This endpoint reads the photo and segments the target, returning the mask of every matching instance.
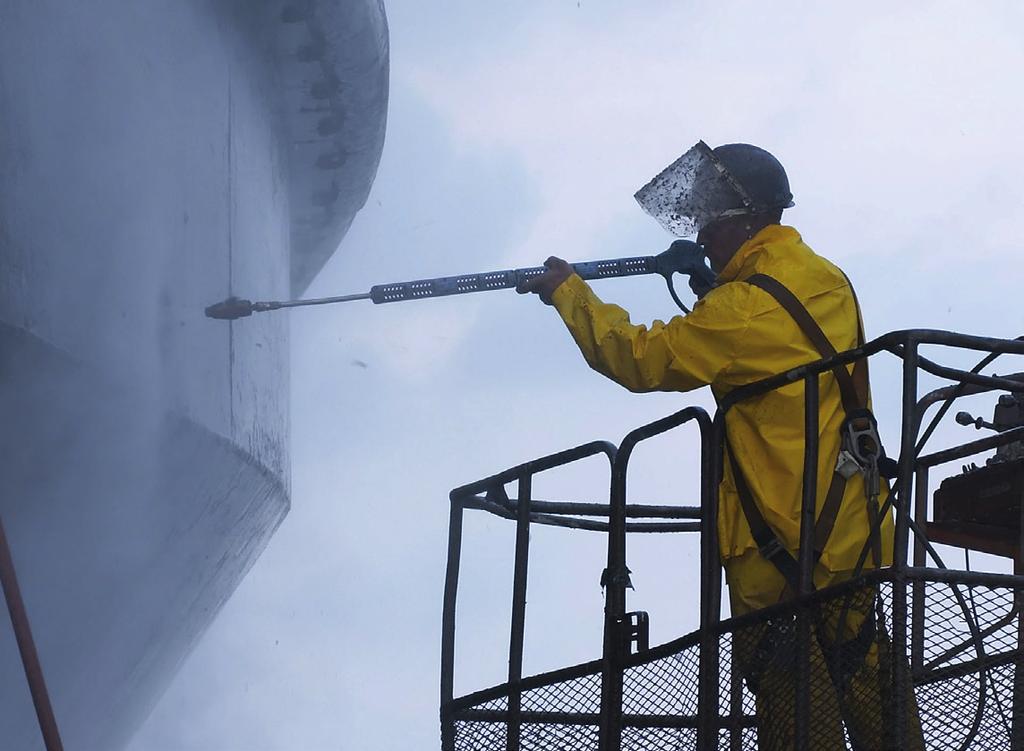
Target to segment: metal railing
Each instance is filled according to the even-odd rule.
[[[604,623],[604,649],[600,663],[601,683],[600,711],[589,718],[600,723],[603,737],[621,735],[622,665],[630,649],[626,616],[626,591],[630,581],[625,561],[627,532],[693,532],[709,522],[703,516],[715,512],[710,471],[702,472],[701,506],[695,507],[632,505],[625,503],[628,461],[637,444],[693,420],[700,428],[703,462],[710,470],[711,452],[710,436],[711,422],[705,410],[690,407],[631,432],[617,447],[607,442],[592,442],[514,467],[479,481],[454,489],[450,494],[449,548],[443,607],[441,678],[443,748],[455,748],[453,719],[465,701],[455,702],[453,694],[455,642],[455,614],[460,561],[463,516],[466,509],[479,509],[516,521],[516,534],[508,673],[507,682],[495,690],[508,701],[504,716],[508,748],[519,748],[519,732],[523,719],[521,696],[524,689],[522,668],[530,523],[606,532],[609,538],[607,564],[601,579],[606,592]],[[610,504],[546,502],[532,498],[532,480],[537,474],[597,455],[604,455],[609,461],[611,475]],[[505,485],[517,483],[517,500],[510,500]],[[707,575],[718,576],[717,558],[706,568]],[[628,521],[655,518],[663,520],[701,519],[696,521]],[[607,521],[588,519],[580,516],[607,517]],[[702,555],[702,571],[707,560],[713,560]]]
[[[1024,392],[1020,378],[980,375],[980,368],[1001,354],[1024,354],[1024,342],[926,330],[892,332],[859,347],[737,389],[722,399],[713,421],[702,409],[690,408],[630,432],[618,447],[596,442],[528,463],[452,491],[448,562],[443,618],[441,700],[442,749],[618,749],[756,748],[758,732],[769,734],[752,709],[754,697],[735,658],[735,648],[746,632],[793,620],[793,667],[796,676],[791,718],[786,719],[794,748],[815,748],[820,701],[811,674],[823,609],[842,606],[844,620],[854,593],[874,592],[883,623],[877,623],[876,672],[885,676],[888,705],[877,719],[896,748],[918,748],[935,726],[931,706],[918,705],[930,686],[973,676],[979,692],[974,711],[964,713],[964,723],[986,729],[992,710],[985,703],[996,684],[993,671],[1012,671],[1010,691],[1001,684],[992,702],[1005,720],[1002,698],[1012,702],[1012,721],[1005,721],[1007,748],[1024,748],[1024,670],[1016,670],[1024,640],[1018,604],[1024,577],[924,568],[926,552],[938,559],[924,532],[930,468],[1022,439],[1024,428],[921,456],[935,423],[921,437],[922,420],[930,407],[941,401],[940,418],[955,398],[991,390]],[[867,572],[846,583],[817,591],[812,586],[813,549],[819,444],[819,375],[884,351],[902,360],[902,406],[898,473],[888,498],[896,513],[893,566]],[[722,473],[726,416],[737,403],[798,381],[803,382],[805,447],[798,560],[801,586],[797,597],[780,605],[722,622],[720,616],[721,573],[717,537],[717,489]],[[521,676],[530,523],[595,530],[608,534],[603,648],[600,659],[532,677]],[[516,520],[517,527],[508,677],[505,684],[458,698],[454,697],[455,611],[463,512],[475,508]],[[626,615],[626,545],[627,533],[701,531],[701,629],[676,641],[632,654]],[[636,444],[692,421],[700,429],[700,507],[643,506],[627,503],[626,480],[629,459]],[[603,453],[612,467],[609,505],[547,502],[532,498],[532,479],[535,474]],[[951,368],[920,355],[925,344],[989,353],[974,371]],[[963,634],[942,636],[941,612],[928,609],[942,601],[963,624]],[[955,382],[918,400],[919,371]],[[836,721],[846,726],[846,742],[854,744],[849,706],[838,706]],[[981,624],[976,599],[982,599],[994,620]],[[517,499],[510,501],[504,486],[517,481]],[[672,686],[655,694],[648,687],[670,680]],[[914,530],[913,566],[908,565],[910,532]],[[458,735],[460,726],[478,734],[468,741]],[[1007,628],[1013,631],[1015,645],[1007,647]]]

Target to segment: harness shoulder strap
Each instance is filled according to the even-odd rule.
[[[760,512],[733,451],[727,439],[726,444],[741,505],[755,541],[762,555],[772,562],[795,591],[799,580],[799,567]],[[744,280],[768,293],[787,311],[823,358],[835,356],[837,352],[818,324],[797,297],[781,282],[765,274],[756,274]],[[838,382],[844,409],[849,420],[866,411],[868,391],[866,358],[855,362],[853,374],[841,363],[834,366],[832,371]],[[847,479],[835,471],[814,530],[814,561],[819,560],[835,525],[845,492]],[[847,282],[854,297],[858,328],[858,346],[864,345],[864,337],[859,305],[847,277]]]
[[[837,351],[817,323],[797,297],[786,287],[773,277],[763,274],[755,274],[745,280],[749,283],[762,289],[774,298],[789,314],[818,351],[822,358],[834,357]],[[845,411],[849,415],[866,406],[866,397],[862,400],[854,379],[844,365],[838,364],[831,369],[838,381]],[[863,339],[858,306],[858,347],[863,343]]]
[[[768,524],[756,503],[732,448],[731,443],[726,436],[725,443],[733,472],[733,476],[740,504],[755,542],[761,555],[775,566],[783,576],[794,593],[799,592],[799,565],[783,544],[776,533]]]
[[[818,351],[823,358],[835,356],[836,350],[806,308],[792,292],[779,281],[765,274],[756,274],[746,280],[767,292],[787,311]],[[867,419],[868,375],[866,357],[855,362],[852,376],[844,365],[838,363],[832,370],[839,385],[844,409],[848,420]],[[814,544],[816,562],[821,556],[835,525],[845,493],[847,479],[838,473],[834,473],[815,527]],[[852,286],[844,273],[844,278],[853,296],[856,314],[858,331],[857,346],[865,344],[859,304]],[[873,552],[880,550],[879,541],[872,539]]]

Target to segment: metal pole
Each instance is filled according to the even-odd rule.
[[[41,666],[32,635],[26,610],[17,579],[14,565],[3,524],[0,518],[0,578],[25,673],[29,686],[38,721],[47,751],[64,751],[52,706],[47,691]]]
[[[607,564],[605,575],[605,604],[601,714],[599,751],[619,751],[621,746],[624,626],[626,603],[626,590],[629,580],[626,562],[626,472],[629,458],[634,444],[627,439],[617,453],[612,469]]]
[[[518,492],[511,631],[510,640],[508,677],[509,691],[508,708],[507,751],[518,751],[520,747],[521,717],[521,688],[524,641],[529,544],[530,503],[532,476],[524,473],[518,480]]]
[[[371,299],[371,293],[357,293],[352,294],[320,298],[286,301],[276,301],[265,303],[254,303],[254,308],[258,305],[266,306],[257,310],[261,312],[275,309],[322,305],[332,304],[344,302]]]
[[[910,707],[907,698],[912,688],[907,657],[907,598],[905,573],[909,546],[909,518],[915,470],[916,414],[918,379],[918,341],[908,336],[903,353],[903,381],[901,445],[899,471],[900,490],[896,508],[897,512],[893,560],[893,603],[892,674],[894,681],[895,741],[897,749],[905,749],[909,724],[908,712]]]
[[[1024,659],[1019,658],[1014,661],[1014,674],[1011,717],[1011,749],[1024,748]],[[1024,554],[1024,497],[1018,500],[1020,508],[1018,546],[1017,553],[1014,559],[1014,575],[1024,575],[1024,562],[1022,558]],[[1014,602],[1017,609],[1016,623],[1018,654],[1024,647],[1024,593],[1020,589],[1014,588]]]
[[[702,427],[701,488],[702,528],[700,541],[701,549],[701,636],[699,657],[697,750],[710,751],[718,748],[719,688],[720,663],[718,626],[721,615],[721,572],[718,533],[718,489],[721,479],[725,432],[725,414],[720,410],[715,416],[710,437]],[[732,676],[731,712],[735,715],[743,709],[736,701],[737,669],[733,663]],[[730,729],[730,742],[734,745],[743,734],[735,726]]]
[[[805,596],[813,592],[814,539],[817,492],[819,430],[819,383],[817,374],[810,374],[804,378],[804,439],[805,443],[800,528],[800,547],[798,553],[798,560],[800,576],[798,596]],[[810,641],[812,637],[809,613],[802,606],[797,609],[798,629],[796,692],[795,713],[795,736],[796,748],[801,750],[809,748],[811,708],[810,703]]]
[[[810,374],[804,380],[805,395],[804,404],[804,438],[805,442],[800,530],[800,547],[798,553],[800,576],[800,588],[799,595],[806,595],[813,591],[814,545],[815,522],[817,497],[819,440],[819,383],[817,374]]]
[[[911,584],[912,589],[911,630],[910,647],[912,668],[915,673],[924,666],[924,633],[925,601],[927,582],[922,579],[915,579]],[[919,529],[925,529],[927,521],[927,513],[929,470],[928,466],[917,466],[916,474],[914,517]],[[923,542],[915,536],[913,563],[915,568],[924,567],[926,562],[926,551]]]
[[[454,697],[454,671],[457,592],[461,553],[462,525],[464,510],[461,502],[453,498],[451,502],[449,528],[447,561],[444,592],[442,623],[441,662],[441,697],[442,751],[454,751],[455,745],[454,723],[449,714],[449,707]]]

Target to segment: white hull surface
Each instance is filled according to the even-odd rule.
[[[221,0],[95,0],[0,0],[0,506],[58,722],[68,749],[106,751],[122,747],[159,697],[182,660],[268,542],[289,509],[288,316],[269,314],[229,323],[204,318],[203,307],[231,295],[278,300],[303,289],[331,254],[368,194],[382,146],[387,98],[387,31],[378,0],[313,0],[294,4]],[[0,747],[30,751],[43,748],[7,614],[0,618]]]

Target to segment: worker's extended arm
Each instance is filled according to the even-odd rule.
[[[724,288],[715,290],[697,304],[690,315],[673,317],[667,324],[656,320],[650,327],[632,324],[626,311],[615,305],[602,302],[582,279],[573,274],[554,290],[551,299],[590,366],[631,391],[687,391],[713,382],[726,372],[734,360],[749,319],[743,310],[737,310],[731,295]]]

